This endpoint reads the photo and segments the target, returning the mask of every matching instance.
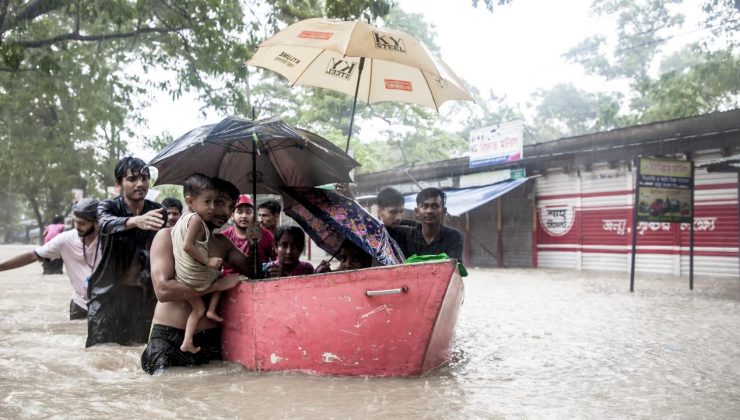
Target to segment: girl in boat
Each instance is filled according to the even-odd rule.
[[[314,274],[314,268],[310,263],[298,260],[303,252],[305,247],[305,235],[302,229],[297,226],[283,225],[277,231],[275,241],[277,248],[277,260],[267,263],[265,267],[267,277],[278,277]]]

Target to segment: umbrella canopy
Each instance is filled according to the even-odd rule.
[[[383,265],[399,264],[403,262],[403,255],[380,221],[373,217],[357,202],[332,191],[313,188],[299,188],[283,187],[284,212],[296,221],[319,247],[331,255],[336,255],[344,240],[349,240],[367,253],[372,256],[374,260]]]
[[[386,29],[380,29],[360,21],[346,21],[315,18],[297,22],[263,42],[248,64],[269,69],[282,75],[293,85],[303,85],[325,88],[341,92],[367,103],[394,101],[423,105],[438,110],[441,104],[449,100],[473,100],[462,82],[444,62],[430,54],[418,41],[404,32]],[[355,104],[350,121],[350,136],[353,121]]]
[[[193,173],[201,173],[208,176],[222,178],[232,183],[242,192],[279,194],[281,186],[314,186],[337,182],[351,182],[349,172],[360,164],[331,142],[311,132],[291,126],[277,119],[268,119],[255,121],[235,116],[231,116],[218,123],[199,127],[185,134],[171,143],[149,162],[150,166],[156,167],[158,171],[157,185],[166,184],[180,184]],[[253,181],[256,172],[256,190],[253,191]]]

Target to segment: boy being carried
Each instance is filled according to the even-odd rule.
[[[195,173],[184,182],[183,187],[186,204],[192,212],[180,218],[172,230],[172,244],[175,261],[176,278],[179,282],[199,291],[207,289],[221,274],[220,270],[223,264],[223,259],[216,257],[209,258],[209,241],[212,235],[211,220],[213,216],[214,202],[218,195],[217,189],[211,179],[204,175]],[[189,300],[191,311],[187,321],[181,351],[195,353],[201,350],[193,345],[193,336],[197,328],[198,323],[204,314],[210,319],[221,321],[215,310],[220,297],[220,292],[214,292],[211,296],[207,313],[204,302],[199,298]]]

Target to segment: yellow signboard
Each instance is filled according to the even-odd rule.
[[[651,222],[673,222],[690,223],[693,218],[692,191],[693,187],[693,163],[689,161],[681,161],[657,159],[640,158],[638,175],[636,200],[637,204],[637,220]]]

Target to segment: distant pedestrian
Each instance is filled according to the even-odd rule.
[[[51,224],[45,227],[43,234],[44,238],[44,244],[50,241],[56,236],[61,233],[65,230],[64,217],[60,215],[55,215],[52,220]]]
[[[60,215],[55,215],[52,220],[51,224],[50,224],[43,230],[44,244],[48,243],[55,237],[65,230],[64,217]],[[44,258],[42,261],[43,274],[63,274],[63,261],[61,258],[49,259]]]

